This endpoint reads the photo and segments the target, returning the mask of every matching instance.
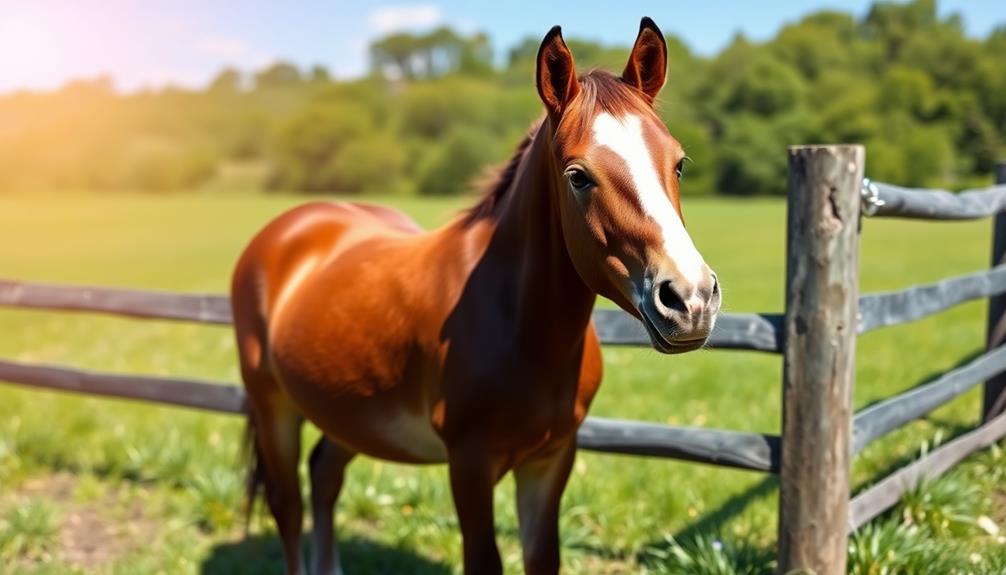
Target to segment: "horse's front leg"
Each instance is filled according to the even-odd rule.
[[[576,444],[574,435],[557,449],[525,461],[513,470],[516,482],[518,513],[525,571],[526,575],[557,575],[560,567],[559,514],[561,497],[566,485],[575,459]]]
[[[449,474],[452,492],[463,540],[464,575],[502,575],[503,571],[499,552],[496,544],[493,505],[493,490],[499,476],[499,470],[495,468],[493,459],[478,442],[470,441],[465,445],[448,449]]]

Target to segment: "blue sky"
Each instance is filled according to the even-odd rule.
[[[828,8],[864,15],[871,0],[781,1],[671,1],[622,0],[615,2],[524,0],[480,3],[461,0],[362,2],[299,0],[265,2],[258,0],[0,0],[0,92],[22,89],[51,89],[75,78],[110,74],[122,90],[166,85],[202,86],[225,64],[251,70],[283,57],[303,66],[322,63],[340,77],[356,76],[367,68],[367,42],[385,33],[399,29],[421,30],[445,23],[466,31],[488,31],[499,53],[528,35],[540,37],[554,24],[562,24],[565,35],[591,38],[610,43],[630,44],[642,15],[652,16],[664,31],[682,37],[697,53],[715,54],[738,30],[757,41],[771,37],[781,26],[813,10]],[[1002,0],[944,0],[939,3],[941,14],[961,12],[970,35],[983,36],[998,24],[1006,23],[1006,3]]]

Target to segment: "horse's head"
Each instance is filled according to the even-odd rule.
[[[620,77],[597,71],[576,77],[573,57],[556,26],[547,34],[539,50],[537,65],[537,87],[548,113],[547,128],[552,130],[556,185],[563,237],[574,266],[588,286],[642,320],[656,349],[666,353],[686,352],[703,346],[712,330],[721,299],[717,277],[696,249],[683,224],[679,198],[684,150],[653,111],[653,101],[665,82],[667,55],[663,34],[650,19],[644,18],[624,72]]]

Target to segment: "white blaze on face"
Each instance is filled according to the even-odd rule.
[[[629,114],[619,119],[607,113],[602,113],[594,120],[593,131],[596,144],[610,149],[625,161],[644,212],[657,223],[661,230],[665,252],[687,281],[697,284],[702,279],[704,262],[684,227],[682,219],[672,203],[664,187],[644,138],[640,116]]]

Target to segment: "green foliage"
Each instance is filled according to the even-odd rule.
[[[932,573],[963,573],[968,566],[967,559],[958,548],[946,545],[934,546],[924,530],[913,527],[908,527],[896,521],[883,521],[869,524],[857,531],[850,540],[848,559],[848,574],[853,575],[921,575]]]
[[[689,159],[684,166],[680,191],[683,196],[695,196],[712,194],[717,187],[714,179],[717,167],[716,162],[716,151],[712,144],[712,139],[706,126],[694,121],[686,120],[677,121],[668,119],[669,128],[682,145]]]
[[[741,113],[745,112],[770,117],[795,107],[802,101],[804,88],[802,81],[794,69],[767,55],[758,56],[742,64],[740,73],[735,76],[734,82],[725,90],[723,107],[726,112]]]
[[[321,103],[310,105],[294,116],[279,130],[275,145],[278,150],[277,162],[270,186],[277,189],[290,189],[314,192],[335,190],[338,183],[336,169],[340,155],[351,143],[360,141],[373,131],[373,123],[367,109],[356,105],[341,106],[336,104]]]
[[[288,62],[279,61],[266,68],[255,75],[255,86],[260,89],[281,88],[295,86],[301,82],[302,78],[300,70],[294,65]]]
[[[493,102],[497,97],[495,92],[480,82],[473,82],[469,80],[450,79],[435,83],[417,83],[406,88],[402,98],[402,129],[403,135],[429,140],[437,140],[450,130],[452,126],[486,126],[493,112]]]
[[[937,573],[987,575],[1002,573],[1006,554],[998,526],[986,513],[1002,513],[1001,503],[990,501],[987,495],[995,494],[999,484],[980,478],[986,472],[992,472],[991,481],[1002,478],[1002,474],[991,470],[1002,460],[1002,449],[994,445],[990,451],[977,456],[967,465],[937,479],[923,481],[906,493],[893,511],[860,529],[852,536],[849,546],[849,573],[856,575],[919,574]]]
[[[364,80],[336,81],[323,66],[304,70],[281,60],[246,77],[239,70],[224,69],[202,91],[169,90],[118,96],[107,79],[75,83],[51,94],[23,94],[0,97],[0,188],[75,188],[167,190],[200,186],[226,188],[226,170],[236,163],[271,175],[263,179],[265,188],[362,194],[407,191],[458,193],[470,187],[458,179],[507,156],[542,109],[533,85],[539,37],[527,38],[510,49],[505,66],[494,68],[490,40],[484,33],[462,34],[444,26],[426,33],[396,32],[370,45],[371,75]],[[818,11],[782,28],[775,38],[756,43],[739,36],[715,57],[695,56],[679,38],[668,37],[668,82],[658,101],[658,110],[691,158],[686,194],[760,195],[785,193],[785,147],[802,143],[865,143],[870,177],[904,185],[957,187],[985,182],[995,163],[1006,156],[1006,27],[995,29],[985,40],[967,37],[957,16],[940,17],[932,0],[916,0],[904,3],[876,3],[863,18],[830,11]],[[602,68],[618,72],[624,67],[628,49],[569,37],[579,70]],[[460,128],[471,141],[492,142],[492,153],[468,153],[457,170],[445,165]],[[439,185],[429,181],[436,173],[449,178]]]
[[[482,33],[476,33],[466,37],[447,27],[441,27],[425,34],[414,34],[407,32],[397,32],[376,41],[370,45],[371,64],[373,72],[399,79],[410,80],[435,78],[454,73],[459,73],[474,76],[492,74],[492,51],[488,36]]]
[[[58,528],[56,513],[52,506],[40,499],[31,499],[11,508],[0,522],[0,563],[12,563],[18,559],[41,560],[55,547]]]
[[[331,161],[321,171],[321,177],[330,184],[330,189],[350,193],[389,193],[398,189],[399,180],[405,160],[403,148],[392,136],[384,134],[373,134],[348,142]]]
[[[808,19],[798,24],[784,27],[771,45],[772,50],[779,58],[801,74],[804,78],[812,80],[829,70],[840,69],[848,66],[850,55],[846,47],[849,37],[846,33],[850,28],[847,21],[839,23],[847,26],[831,22],[815,22]]]
[[[966,479],[972,482],[977,482],[989,490],[1006,486],[1006,449],[999,445],[993,445],[989,450],[976,460],[974,465],[970,469]]]
[[[418,177],[418,192],[423,195],[456,195],[470,190],[473,179],[489,162],[497,157],[496,144],[492,138],[482,132],[466,128],[457,128],[445,136],[443,144],[430,153],[425,163],[420,167]]]
[[[239,91],[241,82],[241,75],[239,71],[233,68],[225,68],[213,79],[207,89],[210,92],[229,94],[234,94]]]
[[[712,536],[700,535],[683,544],[671,537],[667,538],[665,549],[650,551],[649,556],[653,562],[652,572],[656,574],[709,575],[769,575],[775,572],[775,562],[772,552],[764,547],[748,543],[725,540]]]
[[[186,486],[186,491],[192,499],[193,518],[200,527],[206,531],[227,530],[237,526],[242,516],[244,485],[238,471],[217,468],[204,472],[191,474],[192,479]]]
[[[939,481],[922,482],[903,496],[899,507],[903,525],[921,528],[936,537],[965,536],[975,534],[977,518],[983,513],[981,495],[975,485],[951,475]]]
[[[192,188],[209,179],[217,170],[217,158],[210,152],[192,148],[186,149],[170,144],[135,142],[123,151],[119,158],[121,169],[107,172],[113,179],[101,183],[101,175],[95,174],[95,180],[99,185],[103,183],[110,187],[135,187],[142,190],[157,191],[166,191]]]
[[[786,150],[787,142],[801,140],[804,133],[809,133],[813,120],[805,113],[795,111],[778,117],[773,121],[754,115],[738,116],[728,125],[717,149],[717,188],[727,193],[738,195],[765,195],[785,193],[787,162],[785,155],[776,153],[779,149]]]
[[[910,113],[919,119],[925,119],[930,117],[934,114],[937,103],[937,97],[932,78],[921,69],[897,65],[891,67],[882,79],[879,89],[884,98],[879,102],[881,110],[893,112],[901,111]]]

